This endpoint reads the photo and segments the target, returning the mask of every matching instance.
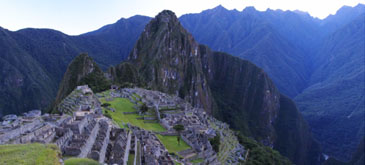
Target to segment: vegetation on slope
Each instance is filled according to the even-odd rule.
[[[132,64],[128,62],[122,62],[122,63],[114,67],[112,67],[108,69],[108,73],[110,74],[113,81],[113,83],[120,85],[122,87],[132,87],[137,85],[140,86],[142,85],[140,79],[138,72],[135,66]]]
[[[57,91],[57,81],[55,81],[45,68],[42,67],[39,62],[35,60],[32,56],[19,46],[15,38],[10,31],[0,28],[0,72],[0,118],[5,115],[10,114],[20,114],[26,111],[37,109],[41,109],[47,106],[52,100]]]
[[[240,143],[244,146],[246,150],[248,150],[246,157],[245,165],[259,165],[263,164],[280,165],[291,165],[292,163],[286,157],[282,156],[279,152],[274,150],[269,147],[263,145],[250,138],[246,137],[239,133],[238,138]]]
[[[350,161],[352,153],[356,148],[360,140],[365,134],[365,122],[364,118],[365,114],[365,67],[364,63],[365,59],[365,20],[365,13],[331,35],[327,37],[323,45],[315,58],[315,64],[318,68],[313,74],[310,81],[311,85],[295,98],[299,108],[310,125],[312,129],[315,138],[320,142],[323,147],[323,152],[328,155],[345,162]]]
[[[313,139],[311,133],[307,124],[300,114],[294,102],[289,98],[281,94],[280,99],[280,110],[277,119],[274,123],[277,135],[277,139],[273,149],[280,151],[282,155],[287,157],[294,162],[307,162],[304,164],[315,164],[322,160],[321,152],[319,144]]]
[[[33,164],[42,165],[59,165],[59,157],[60,153],[58,148],[56,145],[52,144],[46,144],[33,143],[29,144],[18,144],[4,145],[0,145],[0,164],[4,164],[5,165],[10,164],[35,165]]]

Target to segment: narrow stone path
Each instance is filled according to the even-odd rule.
[[[127,141],[127,145],[125,149],[124,157],[123,161],[125,162],[122,164],[127,165],[127,163],[129,155],[130,150],[131,140],[132,133],[130,130],[128,136]]]

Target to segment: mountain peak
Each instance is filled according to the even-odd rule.
[[[155,17],[156,19],[161,21],[162,22],[168,23],[169,22],[172,20],[176,20],[177,22],[177,18],[175,14],[175,13],[169,10],[164,10],[162,11]]]
[[[244,10],[243,8],[243,12],[256,12],[257,11],[254,6],[247,6]]]
[[[228,10],[220,4],[221,5],[219,5],[212,9],[213,10],[220,10],[218,11],[224,10]]]

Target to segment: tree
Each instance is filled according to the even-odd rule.
[[[143,114],[144,113],[148,111],[148,107],[144,102],[140,108],[140,110]]]
[[[178,132],[179,136],[178,134],[177,140],[179,145],[180,145],[180,138],[181,134],[180,136],[181,131],[183,131],[185,129],[183,125],[179,124],[178,124],[174,126],[173,129]]]

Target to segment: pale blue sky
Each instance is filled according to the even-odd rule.
[[[149,16],[153,17],[165,8],[173,11],[179,16],[188,13],[197,13],[214,7],[220,4],[229,9],[236,9],[240,11],[247,6],[253,6],[257,9],[263,11],[269,8],[273,9],[292,10],[300,10],[309,12],[312,16],[324,18],[330,14],[334,14],[342,5],[354,6],[360,3],[365,3],[365,0],[178,0],[180,1],[172,0],[0,0],[0,26],[14,31],[20,29],[29,27],[40,28],[50,28],[58,30],[71,35],[75,35],[98,29],[102,26],[108,24],[113,23],[122,18],[127,18],[137,14]]]

